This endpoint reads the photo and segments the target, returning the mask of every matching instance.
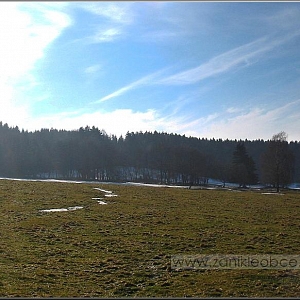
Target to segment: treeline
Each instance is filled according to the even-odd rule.
[[[173,184],[205,184],[209,178],[219,179],[225,182],[236,182],[242,185],[249,184],[254,184],[262,180],[262,154],[266,152],[270,141],[259,140],[251,141],[212,139],[189,137],[182,135],[153,132],[145,132],[127,133],[125,137],[117,137],[95,127],[86,127],[71,131],[51,129],[43,129],[32,132],[21,130],[17,127],[10,127],[0,121],[0,177],[32,178],[56,178],[105,181],[124,181],[153,182]],[[299,182],[300,178],[300,143],[294,141],[287,144],[294,157],[294,170],[292,179]]]

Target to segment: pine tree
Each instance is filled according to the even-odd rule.
[[[233,151],[232,168],[232,180],[235,182],[239,183],[239,185],[244,187],[248,184],[253,184],[257,183],[258,179],[257,177],[255,164],[253,158],[248,155],[247,151],[243,142],[238,142],[238,143],[234,152]]]

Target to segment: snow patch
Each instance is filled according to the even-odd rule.
[[[73,207],[64,208],[56,209],[50,209],[40,210],[40,212],[61,212],[68,211],[72,211],[84,208],[81,206],[75,206]]]
[[[82,184],[80,183],[89,184],[97,184],[102,183],[100,184],[121,185],[129,186],[132,185],[146,186],[157,187],[165,187],[184,188],[186,189],[190,187],[188,186],[180,186],[182,185],[177,186],[173,185],[157,184],[151,184],[131,182],[119,183],[121,182],[116,182],[96,181],[98,180],[92,181],[78,181],[70,180],[48,179],[28,179],[16,178],[0,177],[0,180],[8,180],[21,181],[44,182],[56,182]],[[208,183],[214,185],[221,187],[223,187],[223,183],[222,181],[209,178]],[[294,189],[299,190],[300,188],[300,183],[293,183],[289,185],[288,186],[289,189]],[[251,189],[259,189],[264,188],[264,185],[260,184],[256,184],[258,185],[246,185]],[[225,186],[231,188],[238,188],[239,184],[232,183],[226,182]],[[94,189],[109,193],[113,193],[114,192],[104,190],[102,189],[96,188]]]
[[[95,197],[97,198],[92,198],[92,200],[97,200],[97,202],[101,205],[106,205],[107,203],[103,201],[101,201],[105,198],[101,198]]]
[[[300,189],[300,183],[293,183],[294,184],[290,184],[288,187],[288,188],[298,190]]]
[[[101,205],[107,205],[107,203],[103,201],[99,201],[97,202]]]
[[[99,190],[100,191],[108,194],[112,194],[114,192],[106,190],[98,188],[94,188],[95,190]]]
[[[268,192],[264,192],[266,193],[262,193],[260,194],[267,195],[285,195],[282,193]]]
[[[105,195],[103,196],[108,197],[117,197],[118,195],[112,193],[114,192],[98,188],[93,188],[96,190],[98,190],[105,193]],[[91,199],[97,200],[99,199],[100,200],[104,199],[102,198],[93,198]],[[105,204],[107,204],[106,202]]]
[[[141,183],[131,182],[127,182],[123,185],[132,185],[141,186],[158,187],[162,187],[179,188],[183,188],[187,189],[189,187],[187,186],[179,186],[171,185],[157,184],[153,184]]]
[[[39,181],[47,182],[51,182],[64,183],[70,183],[81,184],[85,182],[81,181],[75,181],[67,180],[51,179],[44,179]]]
[[[68,209],[64,208],[60,208],[62,209],[51,209],[39,210],[42,212],[57,212],[68,211]]]

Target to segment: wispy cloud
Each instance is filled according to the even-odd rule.
[[[226,109],[226,112],[231,114],[239,112],[243,111],[242,110],[241,108],[233,107],[228,107],[230,108]]]
[[[160,125],[159,129],[166,132],[174,132],[187,135],[187,136],[229,139],[248,139],[252,140],[259,139],[270,139],[276,132],[287,131],[290,140],[299,140],[300,114],[300,99],[280,106],[271,108],[268,106],[253,107],[247,110],[239,107],[232,107],[228,109],[213,112],[205,116],[199,118],[195,118],[191,115],[171,115],[158,118],[155,125]],[[159,112],[155,115],[159,117]]]
[[[52,3],[28,3],[0,2],[0,34],[1,46],[0,67],[1,73],[0,77],[1,83],[1,104],[0,117],[3,122],[7,122],[12,125],[24,120],[29,117],[29,109],[30,105],[34,100],[25,98],[22,94],[23,91],[35,86],[37,80],[31,71],[33,71],[37,61],[43,58],[49,45],[60,35],[62,31],[72,23],[71,19],[64,11],[65,5],[55,5]]]
[[[199,136],[198,128],[202,128],[206,126],[215,120],[220,116],[220,114],[216,112],[200,118],[196,118],[196,119],[185,122],[179,122],[178,121],[180,121],[180,118],[174,118],[177,119],[177,126],[174,128],[175,132],[176,132],[193,136]]]
[[[84,73],[89,74],[93,74],[98,72],[102,69],[102,65],[98,64],[94,64],[96,65],[92,65],[88,67],[84,70]]]
[[[132,3],[128,2],[84,2],[79,4],[82,8],[92,13],[105,18],[115,23],[124,24],[129,24],[133,22],[134,16],[133,12],[131,8],[132,7]]]
[[[214,57],[207,62],[197,67],[169,76],[163,76],[170,67],[156,72],[146,76],[126,86],[125,86],[95,102],[96,103],[100,103],[122,95],[127,92],[143,86],[154,85],[187,85],[196,83],[202,80],[244,67],[248,67],[252,64],[256,63],[261,59],[265,59],[264,55],[273,49],[283,44],[300,35],[300,31],[299,30],[283,37],[273,38],[273,40],[270,36],[261,38],[245,45],[236,48],[215,57]]]
[[[158,78],[164,74],[169,68],[165,68],[163,69],[146,76],[139,79],[133,82],[128,85],[123,87],[112,93],[92,103],[99,103],[104,102],[113,98],[120,96],[125,93],[131,90],[133,90],[139,88],[143,86],[147,86],[155,84]]]
[[[209,3],[204,4],[202,3],[193,4],[183,1],[179,3],[167,2],[145,2],[138,5],[139,10],[143,12],[141,19],[137,17],[139,26],[141,28],[138,38],[144,42],[149,43],[153,43],[180,42],[187,41],[189,38],[207,34],[215,29],[215,18],[213,17],[217,12],[216,6]],[[152,22],[154,18],[156,22]]]
[[[299,30],[291,34],[276,38],[270,36],[261,38],[255,41],[231,50],[215,57],[200,66],[170,76],[160,80],[159,84],[172,85],[181,85],[192,84],[208,78],[214,76],[240,68],[244,66],[248,66],[255,62],[274,48],[283,44],[300,35],[300,31]]]
[[[300,98],[299,100],[293,101],[278,107],[271,109],[268,107],[254,107],[248,111],[241,111],[237,110],[236,116],[229,115],[225,112],[223,113],[221,118],[210,123],[207,127],[196,135],[200,134],[207,137],[226,138],[233,139],[237,138],[248,139],[270,139],[272,135],[280,131],[285,131],[288,133],[291,140],[295,140],[299,139],[298,129],[300,125]]]
[[[300,11],[299,6],[293,6],[291,7],[286,7],[273,14],[267,16],[261,17],[261,19],[265,25],[267,25],[272,28],[286,30],[295,29],[299,28],[300,22]]]
[[[92,36],[87,39],[92,43],[93,43],[112,42],[122,36],[122,29],[118,28],[112,28],[104,29],[100,28],[102,29],[98,29],[96,33]]]
[[[93,33],[89,36],[84,39],[87,43],[102,43],[113,42],[125,36],[126,36],[126,28],[133,23],[134,19],[134,14],[131,8],[132,4],[131,3],[105,2],[85,2],[77,4],[79,7],[99,17],[99,23],[95,25],[95,29]]]

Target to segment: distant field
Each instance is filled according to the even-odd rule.
[[[300,254],[300,192],[283,191],[283,195],[264,195],[257,191],[239,192],[235,191],[201,190],[96,184],[57,183],[51,182],[29,182],[0,180],[0,297],[173,297],[295,297],[300,295],[300,270],[174,270],[170,268],[170,255],[182,254]],[[82,205],[82,209],[58,212],[40,212],[46,209],[75,207]],[[112,191],[118,197],[105,197],[105,192],[93,188]],[[101,198],[106,205],[100,204],[93,198]]]

